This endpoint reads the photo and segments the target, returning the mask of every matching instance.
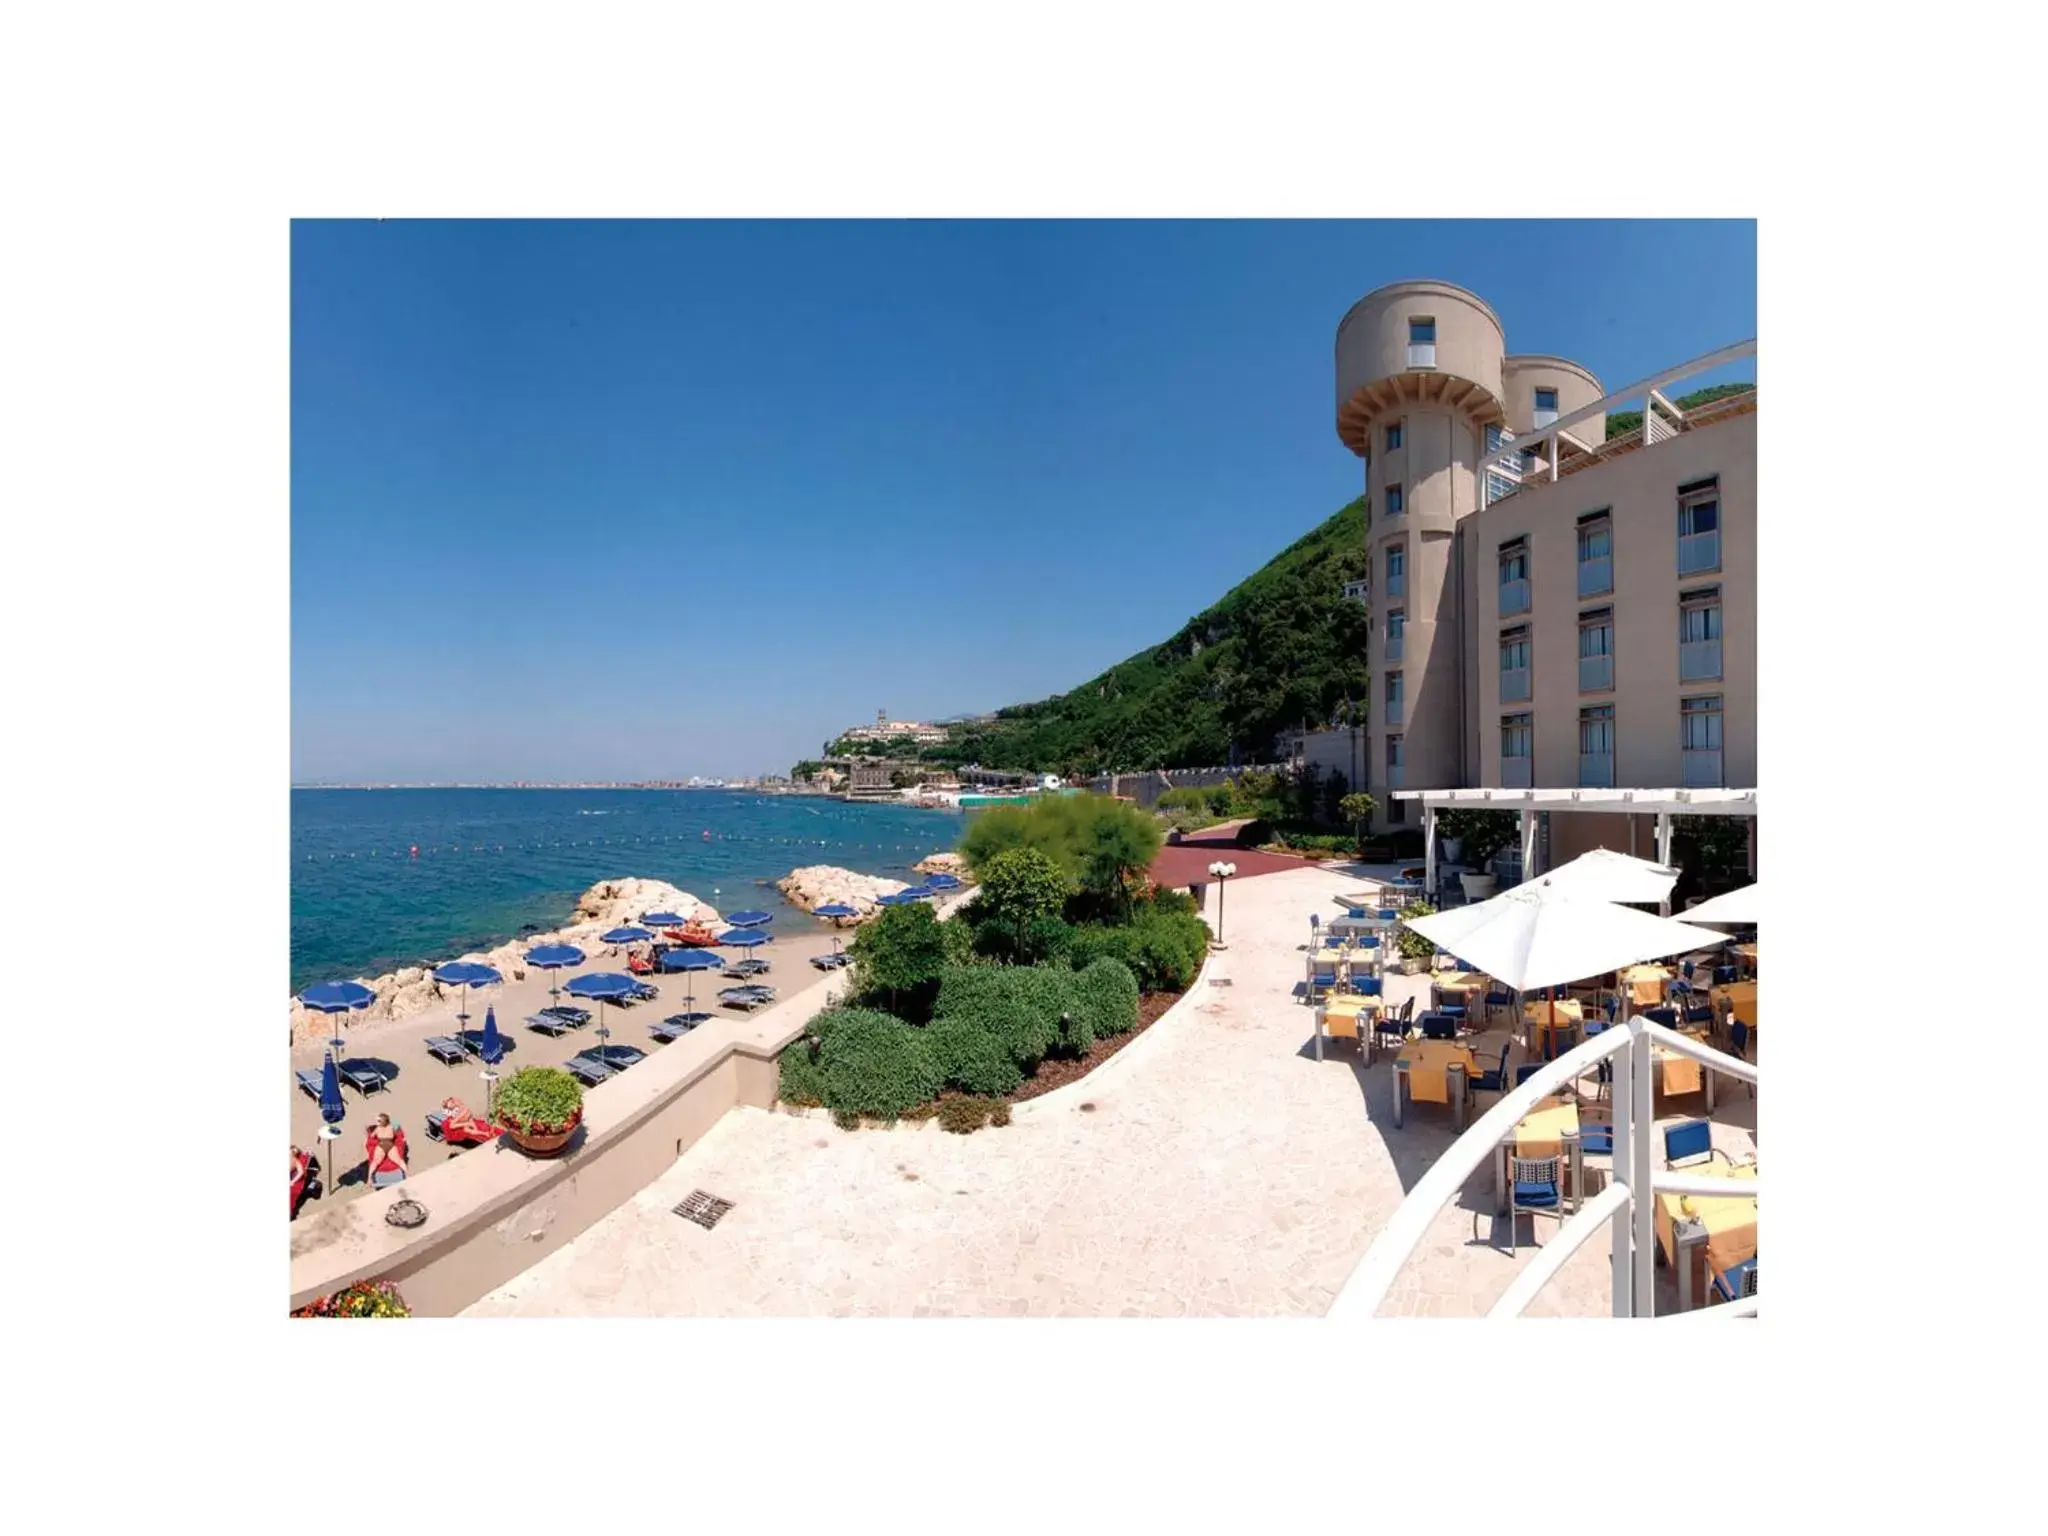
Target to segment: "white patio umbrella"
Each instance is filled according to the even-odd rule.
[[[1541,877],[1559,888],[1600,901],[1630,903],[1660,903],[1668,899],[1679,870],[1604,848],[1596,848],[1551,870]]]
[[[1546,876],[1474,905],[1400,921],[1408,928],[1518,992],[1576,981],[1633,964],[1722,943],[1722,934],[1580,894]],[[1551,1025],[1555,1026],[1555,1001],[1551,1000]]]
[[[1720,895],[1687,910],[1683,915],[1685,921],[1732,925],[1754,925],[1759,922],[1758,911],[1760,907],[1759,885],[1753,884]]]

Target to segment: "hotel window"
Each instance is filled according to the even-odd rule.
[[[1714,680],[1722,677],[1722,611],[1719,587],[1711,587],[1680,593],[1679,636],[1679,679],[1681,683]]]
[[[1385,674],[1386,692],[1385,723],[1390,726],[1402,724],[1403,720],[1404,688],[1402,671],[1390,671]]]
[[[1503,618],[1529,612],[1530,594],[1527,539],[1523,537],[1502,543],[1498,557],[1499,585],[1499,613]]]
[[[1533,425],[1540,428],[1554,423],[1558,416],[1558,397],[1555,388],[1539,388],[1534,389]]]
[[[1387,610],[1384,659],[1388,662],[1396,662],[1403,659],[1405,612],[1401,607]]]
[[[1436,362],[1435,355],[1436,334],[1433,318],[1413,318],[1409,322],[1408,367],[1413,368],[1433,368]]]
[[[1612,705],[1582,707],[1579,716],[1579,786],[1584,787],[1614,787],[1614,735],[1615,711]]]
[[[1614,639],[1611,607],[1582,612],[1579,621],[1579,690],[1583,693],[1608,692],[1614,687],[1613,652]]]
[[[1403,788],[1404,764],[1404,737],[1397,734],[1386,737],[1387,783],[1390,789]],[[1389,801],[1389,820],[1402,820],[1399,810],[1400,802]]]
[[[1405,550],[1399,543],[1388,547],[1385,553],[1386,573],[1385,594],[1389,600],[1403,598],[1405,594]]]
[[[1506,703],[1528,701],[1531,695],[1529,627],[1524,624],[1501,632],[1499,647],[1500,674],[1499,685],[1501,702]]]
[[[1533,715],[1528,712],[1502,716],[1501,723],[1502,786],[1506,788],[1529,788],[1533,786],[1532,760],[1533,756]]]
[[[1721,561],[1718,484],[1717,476],[1678,487],[1677,571],[1681,576],[1719,570]]]
[[[1682,786],[1688,788],[1720,788],[1722,781],[1722,697],[1717,695],[1682,699],[1681,707]]]
[[[1583,598],[1604,594],[1613,591],[1612,524],[1610,512],[1604,510],[1579,517],[1577,532],[1578,564],[1578,595]]]
[[[1398,518],[1403,515],[1405,506],[1402,486],[1397,483],[1388,486],[1385,491],[1385,516],[1389,519]]]
[[[1385,428],[1385,446],[1387,451],[1392,452],[1400,449],[1403,445],[1403,429],[1401,423],[1395,423]]]

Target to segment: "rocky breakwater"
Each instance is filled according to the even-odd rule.
[[[843,927],[873,915],[878,909],[877,898],[908,888],[904,881],[866,875],[837,866],[804,866],[796,869],[776,883],[776,888],[794,905],[807,912],[831,903],[842,903],[862,914],[860,919],[834,919],[836,925]]]
[[[668,883],[649,879],[625,878],[597,882],[579,897],[569,923],[557,930],[529,935],[488,950],[448,958],[488,964],[509,981],[525,980],[524,954],[531,948],[550,943],[573,943],[595,957],[603,952],[597,937],[612,928],[637,921],[644,912],[665,911],[718,926],[722,919],[712,906]],[[403,1020],[444,1003],[461,989],[442,987],[432,979],[433,966],[409,966],[372,978],[354,977],[376,994],[373,1003],[348,1017],[348,1024],[369,1020]],[[333,1026],[329,1016],[307,1010],[294,1002],[291,1009],[292,1039],[297,1043],[309,1043],[330,1036]]]
[[[923,874],[945,873],[956,876],[965,884],[974,884],[974,878],[963,856],[956,852],[940,852],[929,855],[912,866],[915,872]]]

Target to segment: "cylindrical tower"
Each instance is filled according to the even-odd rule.
[[[1455,524],[1478,507],[1477,463],[1486,448],[1486,428],[1506,423],[1504,327],[1489,305],[1467,290],[1441,281],[1407,281],[1378,288],[1357,302],[1339,324],[1336,341],[1337,424],[1340,438],[1366,461],[1371,619],[1368,660],[1373,679],[1369,716],[1370,788],[1388,806],[1387,788],[1453,788],[1459,784],[1464,673],[1460,574],[1456,566]]]
[[[1508,426],[1518,437],[1597,401],[1605,392],[1599,380],[1583,367],[1566,359],[1547,355],[1515,355],[1504,359],[1505,396]],[[1569,429],[1573,436],[1595,448],[1606,438],[1604,412]]]

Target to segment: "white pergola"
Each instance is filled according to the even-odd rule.
[[[1436,890],[1437,812],[1450,808],[1520,812],[1520,849],[1525,878],[1534,861],[1538,812],[1656,815],[1656,861],[1669,866],[1673,815],[1746,817],[1753,823],[1758,811],[1756,789],[1610,788],[1547,789],[1465,788],[1394,791],[1395,800],[1420,802],[1424,810],[1426,889]],[[1669,916],[1669,901],[1662,904],[1664,915]]]

